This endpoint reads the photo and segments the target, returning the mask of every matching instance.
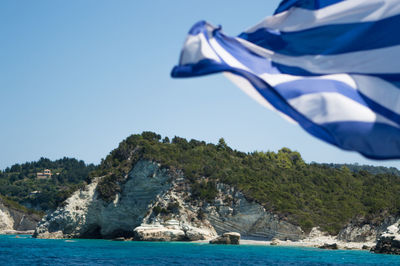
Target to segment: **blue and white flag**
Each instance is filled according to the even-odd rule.
[[[181,54],[179,64],[172,71],[172,77],[190,77],[223,72],[248,94],[264,105],[270,107],[294,121],[315,137],[346,150],[354,150],[369,158],[378,159],[400,158],[400,0],[286,0],[281,3],[273,16],[269,17],[236,37],[225,36],[220,27],[215,27],[203,21],[197,23],[190,30]]]

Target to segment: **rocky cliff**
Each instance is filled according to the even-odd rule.
[[[54,212],[44,217],[39,223],[33,237],[42,238],[116,238],[120,237],[138,240],[159,241],[190,241],[211,239],[226,232],[239,232],[244,239],[296,241],[301,240],[326,239],[333,243],[337,241],[348,242],[364,242],[372,246],[388,227],[396,223],[399,217],[388,216],[381,221],[372,222],[367,219],[354,220],[341,230],[338,236],[330,236],[322,232],[316,235],[314,229],[308,235],[299,227],[281,219],[256,202],[248,200],[243,193],[231,186],[221,183],[216,184],[217,191],[213,199],[202,200],[194,196],[190,183],[181,171],[165,169],[157,163],[147,160],[139,160],[119,184],[121,188],[112,202],[108,202],[101,198],[97,189],[102,177],[97,178],[83,189],[75,192],[65,203]],[[3,227],[11,227],[12,221],[3,218]]]
[[[2,200],[0,198],[0,233],[4,233],[16,231],[27,231],[34,230],[36,226],[40,219],[39,215],[34,214],[30,214],[24,211],[11,206]]]
[[[225,184],[217,184],[218,194],[212,201],[199,200],[192,197],[191,187],[185,178],[182,172],[176,171],[172,172],[151,161],[141,160],[136,163],[123,182],[121,192],[117,194],[113,202],[107,202],[100,198],[96,189],[101,178],[96,179],[84,189],[76,192],[60,207],[54,212],[44,217],[37,227],[34,236],[38,238],[98,238],[133,237],[139,240],[194,240],[209,239],[228,231],[239,232],[243,238],[255,238],[270,239],[274,238],[296,240],[304,237],[304,233],[301,228],[281,220],[275,215],[267,211],[258,203],[248,201],[241,192]]]
[[[338,240],[350,242],[376,242],[379,237],[386,231],[388,227],[394,224],[398,221],[400,217],[396,216],[383,214],[381,220],[376,221],[363,217],[355,219],[352,221],[341,230],[337,236]]]

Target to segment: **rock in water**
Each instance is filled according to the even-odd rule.
[[[383,237],[380,237],[375,247],[370,250],[373,252],[378,253],[389,254],[393,254],[400,255],[400,240],[395,239],[395,237],[387,237],[381,236]]]
[[[278,245],[280,241],[278,241],[280,240],[275,238],[271,240],[270,245],[274,245],[272,246],[277,245]]]
[[[321,249],[326,249],[337,250],[338,248],[338,247],[336,243],[330,244],[325,243],[324,245],[317,247]]]
[[[123,237],[118,237],[111,240],[115,241],[125,241],[127,240]]]
[[[228,232],[226,233],[225,233],[221,236],[209,241],[210,244],[229,244],[238,245],[240,242],[240,234],[236,232]]]
[[[370,250],[371,248],[371,246],[365,245],[363,245],[362,248],[362,250]]]
[[[400,255],[400,244],[399,225],[400,221],[397,221],[396,223],[388,227],[386,232],[379,238],[375,247],[370,250],[373,252],[378,253],[389,254],[393,254]]]
[[[162,225],[142,225],[134,229],[134,238],[135,240],[144,241],[181,241],[185,240],[185,232],[178,227],[176,228],[170,227],[166,227]]]

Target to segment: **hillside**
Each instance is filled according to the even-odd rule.
[[[363,217],[378,224],[387,214],[397,214],[400,204],[400,177],[389,173],[375,175],[365,171],[352,172],[346,166],[338,169],[327,166],[315,164],[306,164],[298,153],[285,148],[276,153],[272,152],[261,152],[245,153],[231,149],[222,138],[217,145],[195,140],[188,140],[175,136],[171,141],[167,138],[161,139],[160,135],[150,132],[144,132],[140,135],[132,135],[125,140],[103,160],[100,166],[90,174],[92,178],[96,176],[104,176],[97,187],[99,197],[109,202],[115,199],[116,193],[121,191],[121,185],[125,182],[127,174],[139,160],[147,160],[160,163],[163,168],[173,171],[181,169],[190,184],[192,192],[192,198],[210,201],[217,195],[216,182],[225,183],[239,189],[247,199],[261,204],[268,210],[278,214],[282,219],[302,227],[304,231],[308,231],[316,225],[333,234],[337,234],[341,228],[355,218]]]
[[[22,164],[16,164],[10,167],[7,167],[4,171],[0,171],[0,195],[6,196],[7,198],[27,207],[42,211],[48,211],[56,209],[60,204],[76,190],[80,187],[84,186],[88,177],[89,172],[95,169],[94,164],[86,165],[83,161],[79,161],[74,158],[65,158],[53,161],[43,158],[34,162],[29,162]],[[49,169],[53,176],[39,179],[36,173],[41,173],[45,169]]]

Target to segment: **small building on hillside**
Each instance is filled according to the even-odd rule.
[[[42,172],[37,172],[37,179],[46,179],[51,178],[52,174],[50,169],[44,169],[44,171]]]

